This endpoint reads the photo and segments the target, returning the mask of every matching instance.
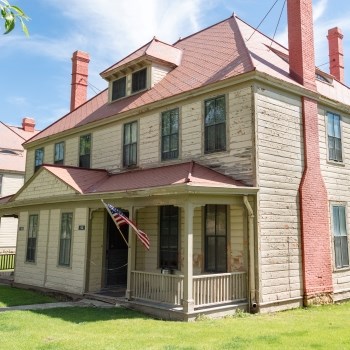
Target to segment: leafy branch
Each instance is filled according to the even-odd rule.
[[[28,21],[30,18],[25,14],[23,10],[18,7],[14,5],[12,5],[6,0],[0,0],[0,19],[3,19],[4,21],[5,30],[4,34],[7,34],[11,32],[15,27],[16,21],[20,21],[22,29],[26,36],[29,36],[29,34],[25,21]]]

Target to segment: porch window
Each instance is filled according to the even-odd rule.
[[[207,272],[226,272],[227,268],[227,205],[206,205],[205,208],[205,268]]]
[[[147,72],[147,68],[142,69],[132,74],[132,93],[133,93],[146,89]]]
[[[112,101],[119,99],[126,96],[126,77],[123,77],[112,82]]]
[[[28,234],[27,240],[26,261],[29,262],[35,262],[36,256],[36,245],[38,230],[38,215],[29,215]]]
[[[334,246],[335,264],[336,268],[341,268],[349,266],[349,261],[348,240],[346,224],[346,213],[345,206],[333,206],[332,210],[333,216],[333,226]]]
[[[341,162],[343,161],[342,156],[342,146],[341,133],[340,120],[341,120],[339,115],[328,112],[327,114],[327,118],[328,122],[327,123],[328,145],[328,154],[329,160],[332,160],[337,162]]]
[[[162,115],[162,139],[161,143],[162,149],[161,158],[162,160],[177,159],[179,154],[179,109],[177,108],[172,110],[163,112]]]
[[[64,142],[58,142],[60,143],[56,143],[54,147],[54,164],[64,164]]]
[[[71,213],[62,213],[61,220],[60,238],[59,253],[59,265],[64,266],[70,266],[71,252],[72,232],[72,228],[73,214]]]
[[[159,264],[160,268],[177,269],[178,267],[178,251],[179,229],[179,208],[174,206],[160,206],[160,245]]]
[[[88,168],[90,168],[91,158],[91,134],[87,134],[80,137],[79,152],[79,167]]]
[[[35,150],[35,171],[34,169],[35,173],[40,167],[43,164],[44,160],[44,148],[40,148]]]
[[[226,125],[225,96],[221,96],[205,101],[205,153],[211,153],[226,150]]]
[[[136,121],[134,122],[128,123],[124,125],[124,134],[123,157],[123,166],[125,167],[129,167],[136,166],[137,164],[137,123]]]

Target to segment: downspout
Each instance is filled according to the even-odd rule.
[[[247,209],[248,213],[248,226],[249,248],[249,293],[250,311],[253,313],[257,312],[257,305],[255,293],[255,259],[254,255],[255,251],[254,246],[255,248],[254,239],[254,213],[252,208],[248,200],[247,195],[243,196],[243,201]]]

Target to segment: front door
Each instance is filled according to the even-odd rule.
[[[121,234],[124,236],[126,241],[128,241],[128,225],[121,225],[121,233],[119,231],[115,224],[108,214],[107,222],[107,226],[106,263],[106,280],[105,287],[110,287],[120,285],[125,285],[127,281],[128,248]]]

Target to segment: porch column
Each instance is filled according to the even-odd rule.
[[[128,255],[127,276],[127,282],[126,299],[131,300],[133,295],[133,291],[132,276],[131,272],[136,269],[135,268],[136,244],[135,239],[135,235],[130,226],[129,225],[128,243],[129,247],[128,248]],[[134,220],[134,207],[132,206],[128,208],[129,216],[129,220],[130,218],[133,222]]]
[[[191,203],[186,203],[183,208],[184,208],[184,227],[185,231],[184,248],[184,290],[183,309],[185,313],[189,313],[194,311],[193,286],[193,225],[194,205]]]

